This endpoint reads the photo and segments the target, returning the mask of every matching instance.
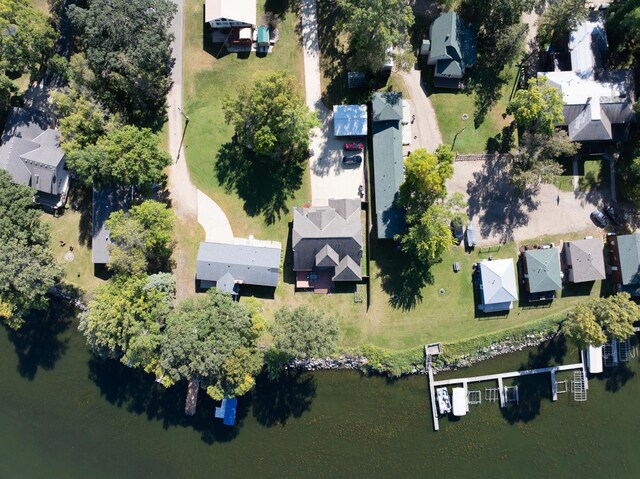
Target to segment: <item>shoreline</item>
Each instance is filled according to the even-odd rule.
[[[507,337],[503,340],[478,349],[471,353],[459,355],[439,365],[437,357],[433,366],[434,374],[466,368],[486,360],[511,353],[517,352],[530,347],[536,347],[553,339],[558,333],[541,332],[528,334],[524,337],[517,339]],[[362,355],[354,356],[343,354],[336,358],[294,359],[285,366],[285,370],[296,370],[308,372],[328,370],[358,370],[365,374],[378,374],[396,377],[386,368],[380,369],[371,366],[368,358]],[[426,375],[428,370],[423,366],[415,365],[411,372],[402,374],[401,376],[416,375]]]

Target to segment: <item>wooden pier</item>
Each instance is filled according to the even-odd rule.
[[[557,401],[557,394],[556,373],[560,371],[580,370],[583,374],[584,380],[584,390],[588,389],[588,385],[584,352],[581,356],[582,362],[573,364],[518,371],[463,378],[459,378],[436,381],[429,361],[428,367],[429,387],[434,426],[434,430],[439,430],[439,424],[438,413],[436,406],[435,388],[443,386],[461,385],[467,393],[469,383],[493,381],[497,381],[499,394],[500,406],[502,408],[506,407],[509,401],[506,389],[503,382],[506,379],[546,373],[550,374],[552,396],[552,400]]]
[[[191,380],[188,385],[188,388],[185,405],[185,414],[192,416],[194,415],[196,411],[198,395],[199,387],[199,380]]]

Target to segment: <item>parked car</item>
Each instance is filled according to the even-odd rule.
[[[623,214],[622,213],[611,206],[607,206],[604,210],[606,214],[612,221],[615,225],[621,225],[625,223],[626,221]]]
[[[364,147],[363,143],[345,143],[344,145],[344,149],[348,151],[361,151],[365,148]]]
[[[606,216],[603,212],[599,210],[594,210],[590,215],[591,220],[593,221],[595,225],[601,228],[605,228],[605,227],[609,226],[609,221]]]
[[[346,165],[360,165],[362,162],[362,156],[360,155],[352,155],[350,156],[344,156],[343,159],[343,164]]]
[[[456,222],[452,221],[451,224],[452,233],[453,235],[456,240],[457,244],[459,244],[463,241],[464,237],[464,227],[462,223],[463,222]]]

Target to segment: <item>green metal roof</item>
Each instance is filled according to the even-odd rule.
[[[455,12],[446,12],[435,19],[430,28],[431,56],[438,57],[448,56],[452,62],[457,65],[457,71],[461,73],[465,67],[474,65],[476,61],[476,35],[474,27],[465,23]],[[447,70],[453,67],[444,64],[437,73],[455,73]]]
[[[636,234],[631,234],[629,235],[622,235],[617,237],[619,259],[623,285],[633,285],[640,284],[640,235]]]
[[[258,31],[257,38],[258,43],[269,43],[269,30],[267,26],[262,25],[258,27]]]
[[[527,266],[527,270],[529,286],[530,293],[536,293],[554,291],[562,288],[562,283],[560,273],[560,267],[559,254],[557,248],[549,248],[547,249],[538,249],[525,252],[525,259]]]
[[[404,210],[394,207],[396,196],[403,181],[402,136],[400,122],[402,118],[402,94],[395,92],[374,93],[372,101],[373,116],[372,129],[374,192],[378,238],[390,239],[395,235],[403,232],[405,228]]]

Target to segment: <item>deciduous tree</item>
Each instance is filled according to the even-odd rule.
[[[280,161],[297,161],[304,160],[310,144],[311,129],[320,125],[317,117],[309,110],[300,91],[296,78],[284,71],[261,75],[251,88],[242,86],[236,98],[226,97],[223,106],[226,122],[234,126],[237,141],[255,152],[257,156]]]
[[[61,270],[54,260],[50,248],[50,238],[48,229],[40,220],[39,211],[34,207],[33,198],[35,191],[29,187],[13,184],[10,176],[5,170],[0,170],[0,316],[11,328],[18,329],[24,322],[24,315],[31,309],[43,309],[47,304],[46,293],[61,274]]]
[[[564,102],[562,96],[558,89],[548,84],[546,76],[535,78],[531,78],[528,83],[528,88],[524,89],[518,90],[508,105],[507,111],[513,115],[517,124],[521,127],[531,132],[550,135],[554,131],[555,125],[562,122],[564,118],[563,111]]]
[[[607,33],[607,37],[609,41],[614,64],[620,67],[629,68],[640,63],[640,0],[628,0],[621,2],[615,2],[609,7],[606,20]]]
[[[569,32],[575,30],[578,24],[587,17],[587,9],[583,0],[555,0],[547,5],[538,22],[538,41],[543,48],[552,42],[558,42],[565,38]]]
[[[301,306],[294,309],[284,308],[276,311],[272,332],[274,339],[274,348],[292,358],[299,358],[303,359],[325,357],[336,351],[338,336],[338,322],[333,316],[325,315],[322,311],[312,309],[307,306]]]
[[[212,289],[205,295],[196,299],[187,299],[182,302],[173,314],[169,315],[163,340],[161,355],[161,366],[164,372],[162,382],[166,387],[180,380],[199,380],[213,399],[219,400],[226,396],[240,396],[252,388],[255,382],[254,378],[262,366],[262,356],[257,347],[259,332],[257,325],[260,320],[241,304],[233,301],[230,295],[218,292]]]
[[[396,47],[402,49],[410,45],[408,33],[414,22],[414,14],[407,0],[336,0],[340,11],[337,22],[338,30],[348,34],[351,67],[357,70],[376,72],[387,62],[390,49]],[[404,66],[408,62],[400,61]]]
[[[439,262],[444,254],[453,246],[454,242],[450,226],[453,214],[447,204],[439,202],[431,205],[421,214],[415,217],[408,225],[407,231],[399,237],[401,249],[413,257],[423,265],[428,266]]]

